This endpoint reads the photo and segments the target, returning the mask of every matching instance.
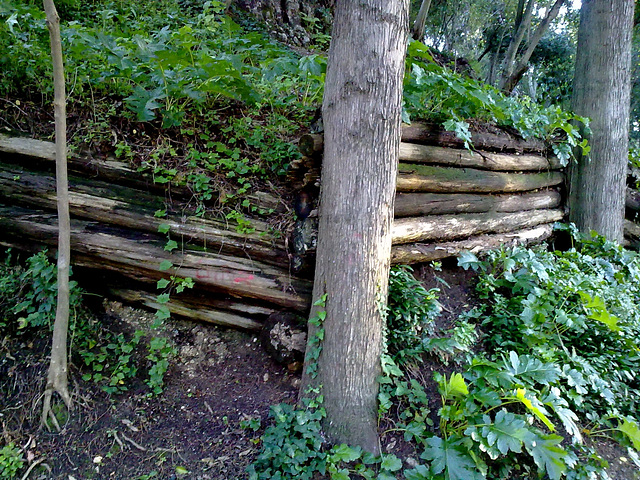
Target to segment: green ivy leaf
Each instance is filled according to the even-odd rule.
[[[381,465],[381,469],[393,472],[400,470],[402,467],[402,462],[399,458],[392,454],[383,454],[383,459]]]
[[[178,248],[178,246],[177,242],[173,240],[168,240],[164,247],[165,252],[166,251],[168,251],[170,252]]]
[[[162,234],[165,234],[169,232],[170,230],[170,226],[169,224],[163,223],[158,226],[158,232]]]
[[[173,263],[171,261],[167,260],[163,260],[158,267],[160,271],[165,271],[173,267]]]
[[[358,447],[351,447],[345,444],[340,444],[332,448],[330,453],[331,457],[334,462],[350,462],[360,458],[362,453],[362,449]]]
[[[167,287],[170,283],[171,282],[167,279],[161,279],[157,281],[157,289],[163,289]]]

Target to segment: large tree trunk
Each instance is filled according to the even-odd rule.
[[[633,0],[584,0],[582,5],[572,103],[573,110],[578,114],[591,118],[591,150],[590,159],[582,157],[570,169],[569,202],[569,218],[583,232],[594,230],[612,240],[621,242],[623,238],[623,228],[627,156],[628,152],[628,129],[630,98],[630,61],[631,39],[634,5]]]
[[[328,66],[323,111],[325,142],[315,281],[313,297],[317,300],[326,294],[326,318],[324,322],[324,338],[315,379],[305,370],[302,393],[308,385],[322,385],[327,417],[324,427],[330,441],[360,446],[369,452],[380,453],[377,429],[377,398],[383,325],[382,311],[387,292],[391,245],[391,230],[400,135],[400,121],[404,60],[408,30],[408,0],[346,0],[337,3]],[[310,324],[309,339],[315,338],[318,329]]]
[[[53,0],[44,0],[44,8],[46,12],[46,20],[50,35],[54,80],[54,102],[56,153],[56,177],[58,220],[57,305],[52,340],[52,349],[44,397],[41,421],[44,426],[48,426],[47,419],[50,419],[53,425],[60,430],[56,417],[51,408],[52,395],[56,391],[70,410],[71,399],[68,389],[67,340],[69,318],[69,278],[70,256],[70,218],[68,200],[67,169],[66,160],[67,153],[66,138],[66,100],[64,68],[60,32],[60,21]]]

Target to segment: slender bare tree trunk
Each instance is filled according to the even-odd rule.
[[[502,65],[502,73],[500,83],[500,89],[504,84],[505,80],[511,75],[517,54],[519,48],[524,38],[525,34],[531,23],[533,12],[533,7],[536,0],[529,0],[524,11],[525,12],[518,11],[517,17],[512,38],[507,48]],[[518,5],[521,6],[522,2]]]
[[[548,29],[551,23],[558,15],[563,4],[565,4],[567,0],[557,0],[547,12],[545,16],[538,25],[535,31],[527,43],[527,47],[515,66],[513,66],[509,76],[503,78],[502,90],[506,93],[510,94],[525,74],[528,68],[529,61],[535,49]]]
[[[572,108],[578,114],[591,118],[591,158],[582,158],[570,169],[569,202],[570,213],[569,218],[583,232],[594,230],[612,240],[622,241],[625,197],[630,99],[631,39],[634,8],[634,0],[583,0],[580,21],[572,102]]]
[[[325,140],[314,295],[316,299],[326,294],[326,317],[317,377],[303,376],[302,396],[307,385],[321,385],[327,417],[324,427],[328,438],[333,442],[357,445],[373,453],[380,453],[377,426],[377,399],[383,324],[382,309],[386,301],[391,247],[391,230],[399,149],[402,85],[408,28],[408,0],[345,0],[337,2],[330,50],[323,108]],[[310,325],[310,340],[318,331],[317,327]]]
[[[422,41],[424,36],[425,30],[426,21],[431,4],[431,0],[422,0],[420,8],[413,26],[411,34],[413,39],[418,41]]]
[[[68,197],[66,129],[66,101],[64,67],[60,33],[60,21],[53,0],[44,0],[48,28],[50,33],[54,80],[55,141],[56,147],[56,179],[59,234],[58,245],[57,280],[58,292],[56,316],[54,324],[51,355],[41,420],[43,426],[48,426],[47,418],[59,431],[60,427],[51,409],[52,393],[57,392],[70,410],[71,398],[68,390],[67,341],[69,318],[69,276],[70,254],[70,223]]]

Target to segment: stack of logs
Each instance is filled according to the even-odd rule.
[[[115,159],[97,160],[86,157],[71,157],[68,162],[70,177],[70,211],[72,219],[71,246],[75,274],[91,275],[87,287],[100,285],[105,293],[129,303],[158,308],[156,282],[171,275],[193,278],[195,289],[172,295],[168,307],[174,314],[212,323],[248,329],[258,329],[270,314],[286,309],[305,313],[309,306],[312,281],[291,276],[283,239],[274,237],[267,225],[259,221],[252,221],[253,233],[239,233],[224,221],[190,217],[178,210],[158,219],[153,213],[168,206],[185,204],[191,196],[190,192],[174,188],[170,190]],[[52,254],[57,245],[57,233],[54,150],[53,143],[0,135],[0,245],[32,252],[47,247]],[[268,208],[277,207],[278,200],[266,193],[251,199],[256,204]],[[165,250],[167,235],[158,231],[161,224],[169,225],[169,237],[177,242],[180,247],[172,252]],[[176,266],[165,271],[163,263],[167,259]],[[164,196],[171,194],[173,204]]]
[[[543,143],[535,140],[526,140],[504,132],[490,131],[472,134],[473,152],[464,148],[464,143],[453,134],[430,125],[415,124],[403,127],[394,221],[392,263],[415,263],[435,260],[455,255],[464,250],[478,251],[507,244],[529,244],[539,242],[550,236],[553,223],[563,219],[560,188],[563,182],[562,166],[555,157],[545,155],[546,150]],[[299,146],[304,158],[299,161],[298,187],[302,188],[319,183],[312,175],[317,171],[323,148],[323,136],[310,134],[301,138]],[[312,169],[303,169],[310,164]]]

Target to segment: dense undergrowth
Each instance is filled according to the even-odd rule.
[[[343,445],[328,447],[322,435],[321,421],[324,415],[321,392],[311,392],[302,409],[280,404],[272,408],[273,422],[262,435],[263,450],[250,470],[250,478],[314,478],[317,473],[336,479],[362,478],[423,480],[530,479],[607,479],[607,462],[599,456],[595,445],[603,438],[615,440],[628,449],[628,457],[639,465],[640,432],[637,412],[640,327],[640,256],[598,237],[583,238],[569,227],[574,246],[565,251],[550,251],[542,247],[531,249],[519,247],[494,251],[481,260],[468,252],[459,259],[460,266],[474,269],[479,273],[477,290],[483,304],[462,315],[450,331],[437,332],[434,321],[439,313],[438,292],[422,288],[406,266],[392,270],[389,297],[387,352],[383,355],[379,413],[381,425],[391,425],[414,450],[415,456],[401,459],[389,453],[376,458],[359,449]],[[434,375],[440,397],[438,412],[431,412],[425,379],[417,373],[423,361],[456,358],[455,367],[443,364]]]
[[[222,1],[183,5],[167,0],[156,2],[145,0],[132,5],[108,0],[89,3],[69,0],[58,5],[63,19],[62,32],[68,82],[69,136],[74,151],[87,149],[123,158],[159,182],[188,186],[194,196],[190,206],[200,215],[210,210],[242,225],[245,215],[266,215],[271,211],[251,201],[247,194],[260,189],[279,194],[286,189],[280,181],[290,162],[300,156],[293,141],[309,127],[322,99],[327,56],[320,50],[302,54],[272,40],[248,20],[238,24],[227,15]],[[518,130],[525,138],[536,137],[549,141],[558,157],[568,162],[576,145],[589,150],[573,120],[584,120],[554,107],[541,108],[525,99],[508,98],[493,88],[453,72],[433,61],[426,46],[414,41],[409,46],[404,90],[404,120],[435,120],[456,133],[471,147],[468,121],[489,122]],[[44,16],[37,1],[1,0],[0,11],[0,109],[3,129],[52,138],[51,109],[52,87],[48,39]]]
[[[79,369],[83,379],[94,383],[108,394],[118,394],[130,389],[135,379],[144,376],[138,373],[147,372],[143,380],[148,388],[149,396],[162,393],[165,374],[169,367],[169,363],[175,352],[173,345],[158,332],[138,330],[129,334],[110,327],[103,321],[95,317],[85,306],[83,296],[88,294],[81,290],[76,282],[70,281],[70,350],[72,354],[72,363]],[[48,341],[51,335],[56,314],[57,282],[56,265],[51,263],[44,250],[22,261],[18,261],[9,250],[0,268],[0,334],[5,341],[10,338]]]

